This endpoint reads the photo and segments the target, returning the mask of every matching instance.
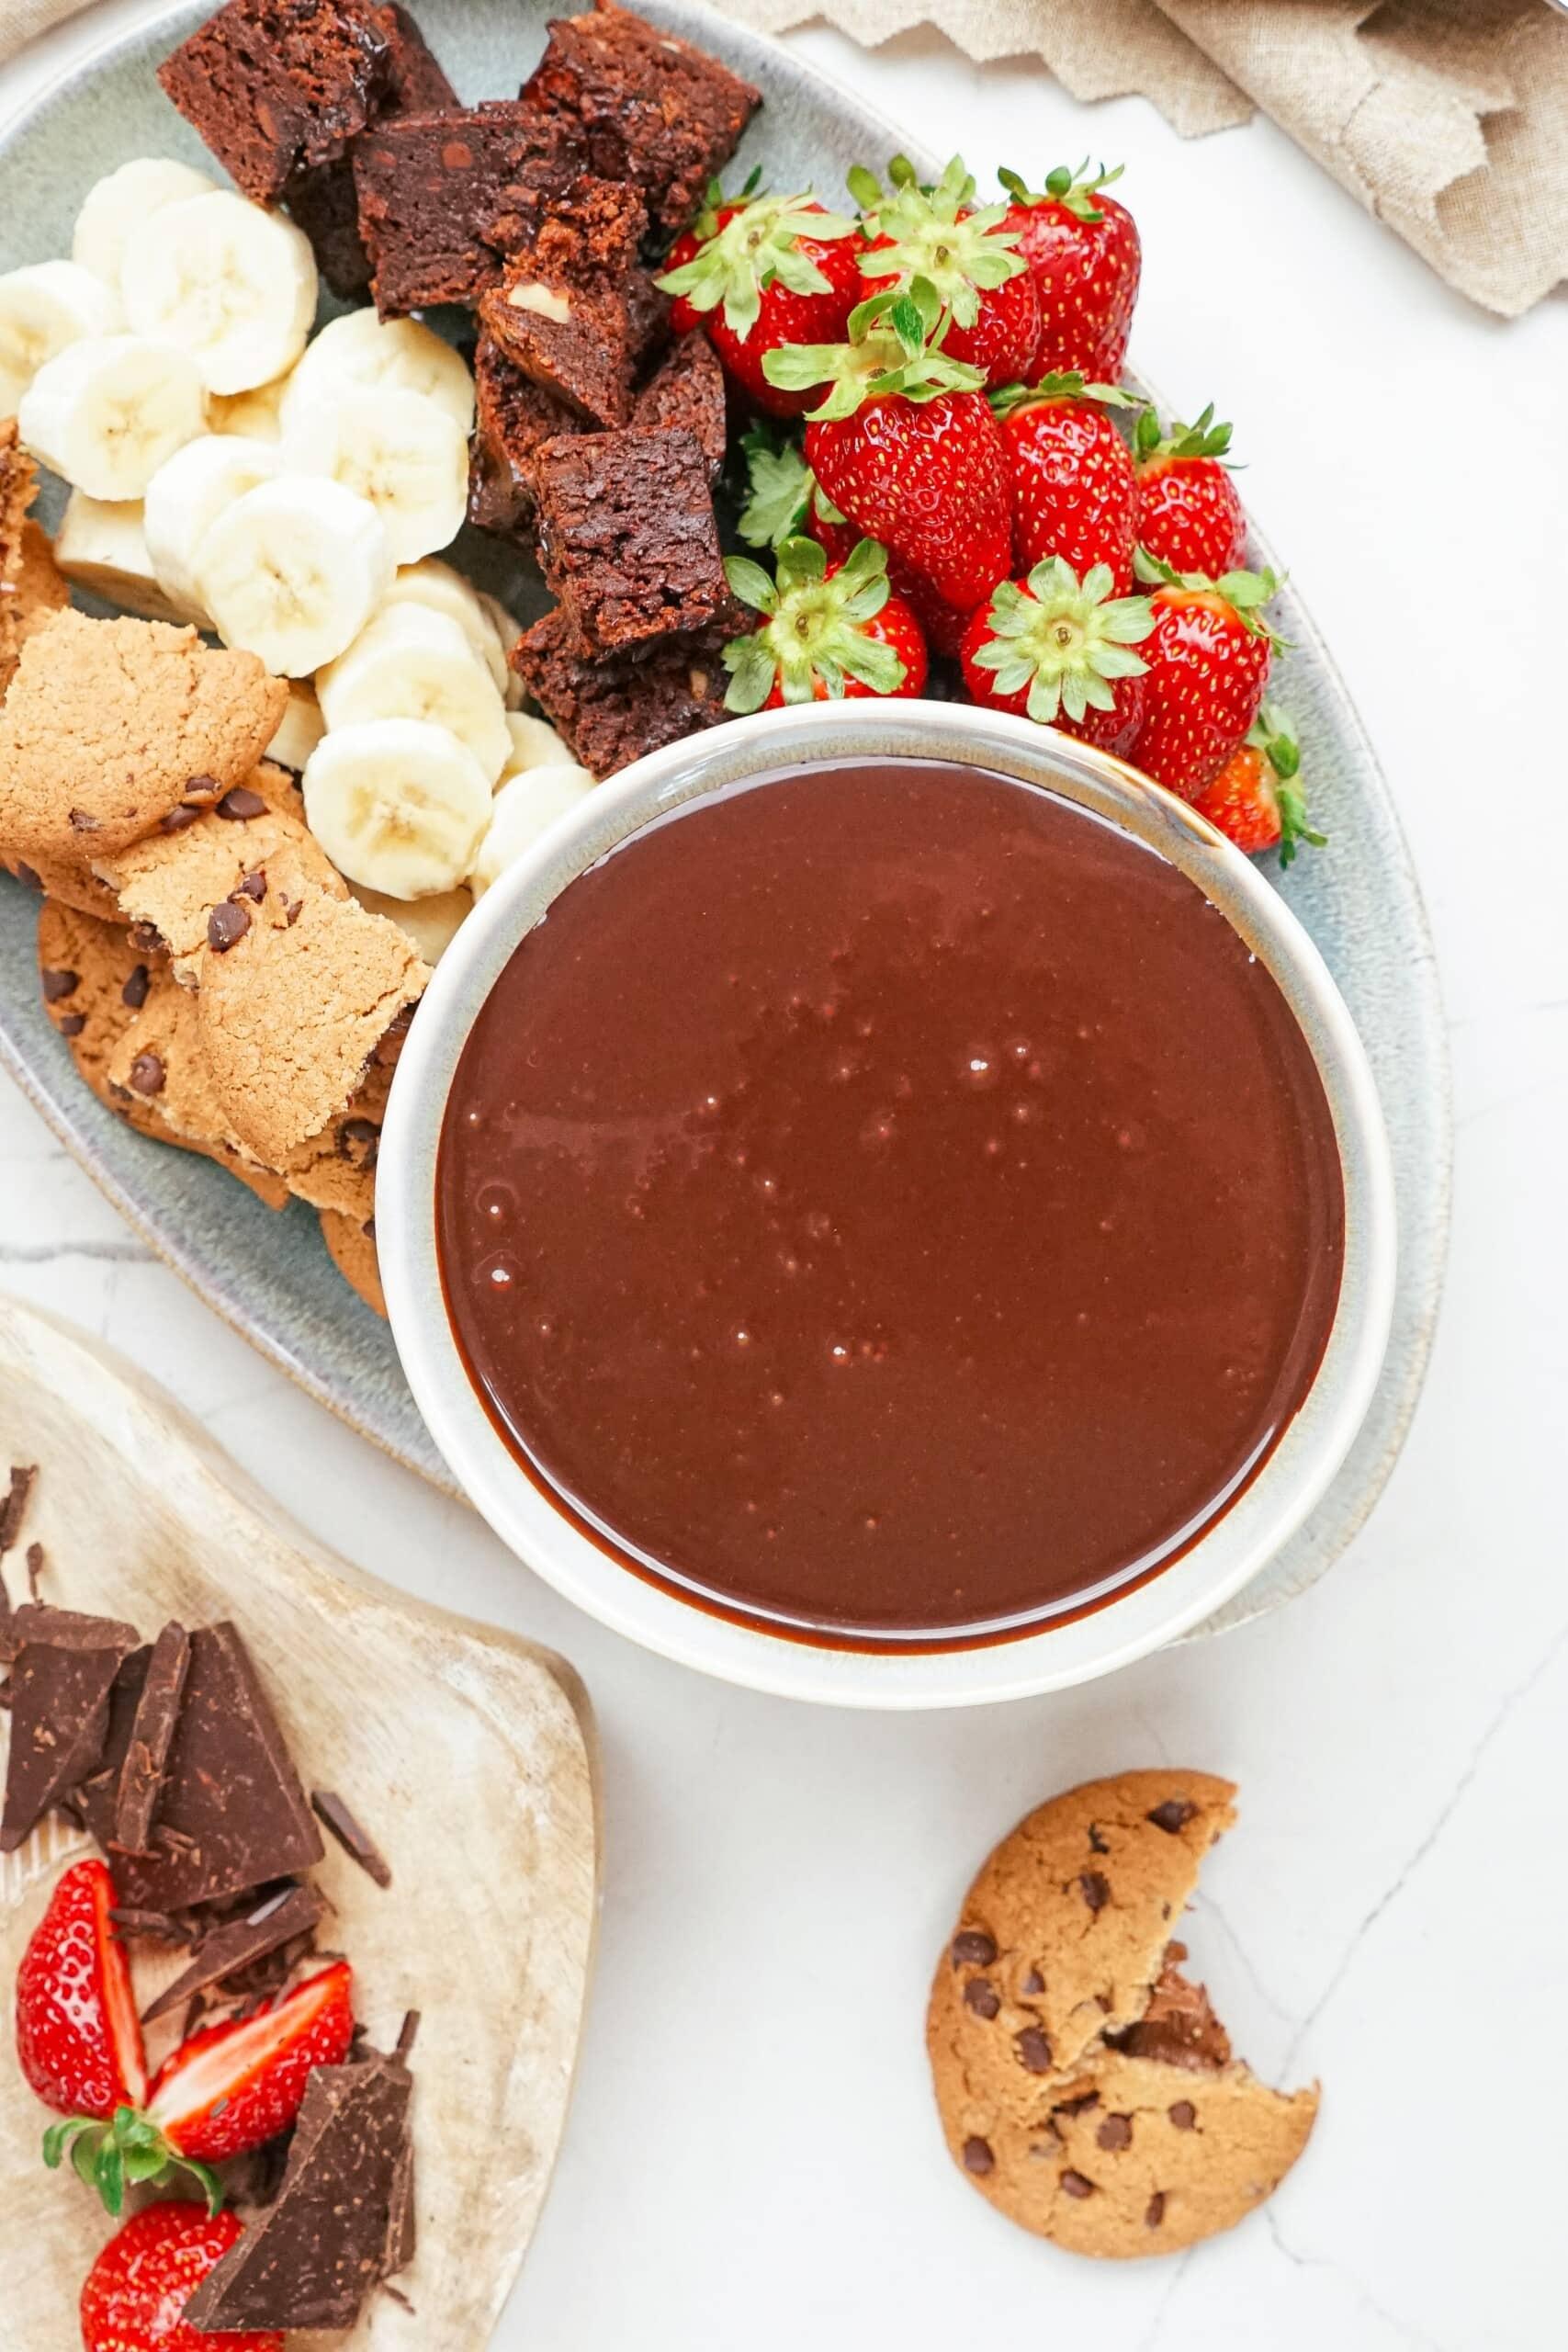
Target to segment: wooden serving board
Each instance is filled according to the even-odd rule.
[[[352,2334],[289,2335],[293,2347],[373,2346],[376,2352],[481,2352],[516,2274],[538,2215],[565,2123],[594,1946],[599,1841],[592,1722],[581,1684],[563,1661],[516,1638],[407,1600],[312,1546],[170,1400],[125,1364],[64,1325],[0,1298],[0,1463],[39,1465],[23,1539],[44,1544],[49,1600],[133,1620],[150,1639],[164,1621],[237,1620],[268,1685],[306,1784],[333,1788],[367,1825],[390,1863],[394,1883],[384,1893],[332,1842],[316,1877],[334,1907],[319,1936],[354,1962],[358,2011],[376,2044],[389,2047],[408,2007],[423,2013],[413,2060],[419,2252],[397,2282],[414,2312],[378,2293]],[[6,2214],[1,2339],[28,2352],[80,2352],[77,2292],[111,2224],[73,2176],[48,2174],[39,2154],[48,2116],[18,2075],[7,2030],[0,2041],[0,2210]],[[90,1841],[57,1819],[0,1864],[0,2006],[8,2020],[17,1964],[56,1879]],[[181,1962],[137,1958],[142,2006]],[[14,1600],[24,1575],[20,1550],[6,1560]]]

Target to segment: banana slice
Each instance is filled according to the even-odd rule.
[[[434,967],[474,908],[473,895],[465,886],[435,896],[409,900],[397,899],[364,885],[354,886],[354,894],[367,910],[396,923],[411,940],[423,962]]]
[[[372,506],[336,483],[287,474],[259,484],[231,505],[203,536],[197,568],[197,591],[225,644],[254,651],[276,676],[304,677],[332,661],[360,632],[386,593],[394,567],[379,516]]]
[[[292,375],[284,374],[268,384],[231,395],[209,394],[208,404],[209,432],[220,435],[234,435],[276,444],[281,437],[281,404]]]
[[[512,746],[500,780],[501,786],[527,770],[546,766],[576,764],[571,751],[558,732],[543,718],[531,715],[509,712],[506,720]]]
[[[283,463],[290,469],[333,480],[371,502],[381,514],[395,561],[407,565],[452,541],[466,517],[468,443],[451,413],[419,394],[408,390],[347,387],[305,405],[284,404]]]
[[[285,407],[285,424],[307,407],[332,400],[345,390],[405,390],[419,393],[448,412],[465,436],[473,429],[476,405],[473,378],[460,355],[429,327],[410,317],[381,321],[373,308],[353,311],[329,322],[311,340],[294,372]]]
[[[586,770],[572,763],[530,768],[503,784],[494,797],[491,820],[469,871],[468,881],[476,900],[495,883],[503,870],[519,859],[551,825],[592,788],[595,781]]]
[[[140,226],[125,254],[119,288],[128,318],[137,332],[179,345],[195,357],[209,392],[230,395],[261,386],[291,369],[304,349],[317,302],[317,270],[310,242],[294,224],[232,192],[220,190],[165,205]]]
[[[483,662],[499,692],[504,693],[508,673],[480,594],[450,565],[429,557],[398,571],[385,603],[389,605],[405,602],[435,610],[457,622]]]
[[[149,483],[143,505],[147,547],[158,580],[170,598],[209,626],[197,580],[196,559],[206,532],[230,504],[276,472],[276,449],[265,442],[207,434],[188,443],[161,468]]]
[[[509,710],[521,711],[526,697],[523,680],[510,666],[508,658],[512,648],[522,633],[522,624],[492,595],[480,591],[479,600],[497,639],[504,677],[503,693]]]
[[[512,744],[501,695],[458,623],[422,604],[398,603],[384,606],[343,653],[317,675],[317,692],[328,731],[382,718],[423,719],[446,729],[466,746],[491,786],[500,775]]]
[[[43,365],[23,395],[17,413],[21,438],[29,451],[74,486],[106,502],[140,500],[154,474],[178,448],[203,433],[205,419],[200,377],[189,355],[171,345],[130,334],[73,343]]]
[[[76,488],[69,495],[54,544],[54,560],[64,576],[120,609],[141,617],[184,624],[200,617],[167,593],[156,574],[145,535],[143,507],[138,501],[101,502]]]
[[[303,779],[307,821],[328,855],[348,880],[403,899],[447,893],[462,881],[473,860],[492,810],[490,785],[472,755],[446,729],[423,720],[394,718],[372,720],[327,734],[310,760]]]
[[[153,213],[168,204],[216,191],[217,184],[204,173],[171,158],[138,158],[124,164],[93,185],[80,209],[73,232],[72,260],[95,274],[117,293],[127,244]]]
[[[316,695],[310,685],[296,679],[288,684],[288,699],[281,722],[264,756],[293,772],[297,775],[302,772],[326,730]]]
[[[115,334],[123,323],[118,292],[73,261],[51,261],[20,267],[0,277],[0,415],[11,415],[39,369],[62,350],[81,338]]]

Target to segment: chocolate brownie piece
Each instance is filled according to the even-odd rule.
[[[635,371],[640,372],[661,354],[670,338],[671,299],[659,288],[650,271],[638,267],[629,273],[626,294],[631,359]]]
[[[360,232],[372,264],[374,298],[383,318],[442,301],[473,307],[485,290],[501,283],[503,256],[484,232],[508,190],[570,181],[581,169],[581,140],[575,127],[515,102],[487,102],[473,109],[444,108],[389,119],[356,142],[353,158]]]
[[[507,254],[502,287],[482,297],[479,310],[484,327],[513,366],[597,426],[624,424],[630,415],[632,334],[627,304],[628,283],[647,217],[639,192],[625,184],[583,175],[558,190],[515,189],[509,208],[492,220],[489,234]]]
[[[724,463],[727,447],[726,387],[722,365],[705,334],[699,330],[681,338],[635,401],[631,421],[637,426],[683,427],[692,433],[703,449],[712,477],[716,480]]]
[[[476,424],[470,449],[468,521],[491,532],[506,534],[531,527],[535,512],[534,459],[544,441],[581,429],[578,415],[555,395],[537,385],[510,361],[491,336],[481,331],[475,356]]]
[[[521,635],[508,658],[531,695],[566,740],[579,761],[601,779],[642,755],[722,721],[728,716],[723,699],[727,681],[717,630],[699,639],[677,641],[626,660],[595,662],[583,659],[564,613],[558,607]]]
[[[584,652],[602,655],[705,629],[728,617],[731,609],[704,451],[687,429],[629,427],[617,432],[558,438],[544,445],[535,461],[541,559],[547,583],[564,607]]]
[[[297,173],[287,192],[288,209],[310,241],[320,270],[334,291],[346,298],[364,296],[370,288],[371,268],[359,229],[351,147],[340,159]],[[394,2],[374,11],[389,43],[383,85],[375,115],[377,121],[401,115],[457,107],[457,94],[412,16]]]
[[[620,6],[602,2],[594,10],[551,23],[545,54],[521,95],[538,107],[578,123],[589,141],[590,168],[610,176],[627,175],[643,188],[655,229],[672,235],[686,226],[710,181],[727,163],[761,99],[761,93],[707,53]]]
[[[371,0],[230,0],[165,60],[157,75],[166,94],[244,193],[259,202],[276,202],[299,171],[335,161],[372,118],[388,65],[389,40]]]

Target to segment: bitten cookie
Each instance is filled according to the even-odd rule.
[[[1231,2226],[1270,2193],[1303,2147],[1317,2109],[1315,2089],[1287,2098],[1266,2087],[1236,2062],[1202,1990],[1179,1973],[1186,1948],[1171,1939],[1206,1852],[1235,1819],[1229,1782],[1180,1770],[1130,1774],[1083,1785],[1037,1808],[995,1849],[976,1879],[932,1984],[927,2041],[942,2125],[952,2154],[975,2187],[1012,2221],[1074,2251],[1120,2258],[1172,2251]]]

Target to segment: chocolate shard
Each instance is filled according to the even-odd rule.
[[[171,1620],[159,1634],[149,1658],[117,1788],[114,1844],[131,1853],[147,1849],[175,1733],[190,1660],[191,1639],[183,1627]]]
[[[186,2000],[315,1928],[325,1912],[324,1897],[310,1883],[295,1883],[259,1905],[250,1915],[212,1928],[202,1937],[190,1964],[145,2010],[142,2022],[151,2023],[180,2007]]]
[[[0,1557],[13,1548],[17,1539],[38,1475],[37,1465],[13,1465],[10,1470],[7,1492],[0,1504]]]
[[[378,1847],[342,1799],[333,1792],[315,1788],[310,1794],[311,1808],[342,1848],[383,1890],[390,1887],[393,1879],[390,1869]]]
[[[11,1734],[3,1815],[0,1818],[0,1853],[17,1850],[47,1812],[97,1768],[108,1736],[110,1694],[124,1659],[138,1647],[137,1629],[125,1623],[28,1603],[16,1611],[12,1625],[17,1653],[10,1681]]]
[[[164,1942],[173,1946],[188,1948],[193,1943],[193,1930],[186,1922],[162,1912],[116,1905],[111,1908],[110,1917],[125,1936]]]
[[[354,2325],[370,2291],[412,2252],[412,2185],[409,2134],[412,2076],[398,2058],[378,2056],[311,2072],[299,2112],[284,2178],[273,2203],[205,2278],[186,2304],[183,2317],[197,2332],[346,2328]]]
[[[193,1632],[185,1690],[164,1781],[149,1854],[113,1854],[117,1885],[122,1902],[130,1907],[176,1911],[304,1872],[321,1860],[324,1848],[271,1704],[238,1629],[227,1622]],[[106,1791],[104,1773],[83,1790],[89,1827],[105,1848],[114,1847],[115,1789],[129,1749],[130,1721],[120,1746],[118,1717],[112,1725],[105,1760],[116,1776]]]

